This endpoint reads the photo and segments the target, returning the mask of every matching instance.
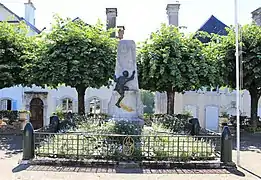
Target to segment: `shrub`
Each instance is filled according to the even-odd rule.
[[[253,128],[255,127],[249,127],[245,128],[246,131],[250,133],[261,132],[261,127]]]
[[[18,118],[19,112],[17,111],[1,110],[0,113],[0,117],[1,119],[4,118],[10,119],[9,120],[10,123],[15,121],[19,119]]]
[[[190,117],[190,115],[186,114],[168,115],[170,114],[156,114],[152,116],[150,116],[151,123],[162,124],[164,128],[168,129],[173,133],[179,133],[187,131],[188,121],[188,120]],[[147,121],[149,121],[148,119]],[[147,124],[149,124],[148,122]]]

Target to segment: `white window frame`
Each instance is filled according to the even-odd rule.
[[[62,111],[66,113],[69,112],[73,112],[73,100],[69,98],[63,98],[62,101]],[[66,101],[66,106],[64,110],[64,107],[64,101]],[[71,103],[71,109],[69,109],[69,103]]]
[[[101,100],[97,97],[93,96],[95,97],[92,97],[88,99],[89,103],[89,109],[90,113],[92,113],[91,109],[93,109],[94,113],[93,111],[93,114],[97,114],[101,113]],[[97,109],[97,107],[99,104],[99,109]],[[93,104],[92,101],[95,101]]]
[[[1,99],[0,102],[0,110],[9,110],[7,109],[8,105],[8,101],[10,101],[11,103],[11,109],[10,110],[14,109],[13,108],[12,105],[13,107],[12,103],[12,100],[10,99],[4,98],[6,99]]]

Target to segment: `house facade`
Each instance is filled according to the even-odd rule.
[[[25,17],[20,17],[9,9],[4,4],[0,3],[0,22],[2,21],[6,21],[13,24],[16,24],[22,21],[28,26],[29,33],[27,34],[30,36],[36,35],[42,32],[37,28],[35,26],[35,11],[36,9],[31,1],[28,1],[30,2],[24,4],[25,6]]]
[[[213,130],[218,130],[219,122],[219,117],[222,112],[226,112],[230,115],[236,115],[236,91],[231,92],[227,89],[206,90],[206,89],[195,91],[188,91],[183,94],[177,93],[175,95],[175,113],[181,113],[185,111],[191,112],[194,117],[198,118],[202,127]],[[211,16],[202,26],[198,31],[205,31],[209,33],[213,33],[221,35],[226,35],[225,27],[227,27],[224,23],[219,20],[214,16]],[[159,114],[163,114],[167,112],[167,97],[166,93],[162,93],[156,92],[155,97],[155,113]],[[170,25],[179,26],[178,24],[180,4],[176,3],[177,4],[170,4],[166,7],[169,23]],[[241,92],[240,105],[240,111],[241,115],[250,117],[250,97],[249,92],[245,90]],[[252,17],[255,22],[259,25],[261,25],[261,7],[252,12]],[[261,100],[259,100],[258,114],[261,118]],[[199,39],[204,43],[208,41],[208,39]]]
[[[62,86],[57,89],[41,88],[42,87],[33,86],[32,88],[19,86],[15,86],[15,87],[0,89],[0,110],[26,110],[30,111],[29,121],[33,124],[34,128],[39,128],[48,125],[50,116],[58,109],[67,112],[78,112],[78,107],[77,92],[75,88],[68,87]],[[99,89],[88,88],[85,93],[85,102],[86,112],[99,113],[108,113],[108,104],[112,93],[113,87],[107,88],[108,87],[103,87]],[[36,35],[42,32],[35,27],[35,22],[34,13],[36,9],[31,1],[27,2],[29,3],[25,3],[25,17],[20,17],[13,12],[1,3],[0,6],[0,21],[6,21],[10,23],[19,23],[20,21],[24,21],[28,27],[29,31],[28,36]],[[116,25],[116,21],[115,21],[117,14],[117,8],[107,8],[106,15],[107,13],[107,20],[114,22],[112,25]]]

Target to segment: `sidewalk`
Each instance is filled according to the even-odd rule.
[[[242,180],[252,180],[261,179],[261,152],[260,154],[261,146],[261,135],[244,135],[241,140],[242,150],[240,154],[241,156],[241,164],[242,168],[238,168],[238,172],[229,172],[225,170],[202,170],[198,171],[194,170],[160,170],[156,171],[146,170],[130,173],[117,173],[117,170],[113,169],[91,168],[63,167],[43,166],[31,166],[29,167],[18,165],[18,161],[22,158],[21,148],[22,149],[19,137],[11,138],[2,138],[0,142],[0,180],[73,180],[134,180],[167,180],[171,179],[186,180]],[[236,162],[236,151],[233,151],[233,161]]]
[[[240,172],[235,173],[230,173],[226,171],[216,171],[212,170],[197,172],[193,171],[187,172],[182,172],[182,170],[176,171],[164,171],[152,172],[148,170],[138,174],[118,174],[111,170],[111,173],[103,173],[110,170],[103,169],[97,170],[101,172],[96,173],[97,169],[77,169],[77,167],[65,168],[61,169],[61,168],[39,166],[35,166],[27,167],[26,171],[22,165],[17,168],[14,168],[18,166],[18,161],[22,154],[13,155],[12,157],[6,157],[5,152],[0,151],[0,170],[1,168],[0,180],[72,180],[70,179],[85,180],[89,179],[92,180],[154,180],[167,180],[171,179],[188,180],[192,179],[199,180],[242,180],[240,179],[248,180],[261,179],[261,171],[260,167],[261,157],[261,153],[245,151],[241,152],[241,164],[244,169],[240,168],[239,169]],[[236,152],[233,152],[234,160],[236,156]],[[85,171],[83,172],[75,172],[77,171]],[[205,173],[203,174],[195,174],[197,173]]]

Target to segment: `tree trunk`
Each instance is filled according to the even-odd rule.
[[[174,109],[175,95],[175,91],[167,91],[167,114],[174,114]]]
[[[258,107],[258,103],[260,96],[261,95],[259,95],[257,90],[249,90],[251,98],[251,121],[252,127],[256,128],[257,126],[257,115]]]
[[[83,115],[85,114],[85,102],[84,100],[86,87],[78,87],[76,88],[78,95],[78,114]]]

